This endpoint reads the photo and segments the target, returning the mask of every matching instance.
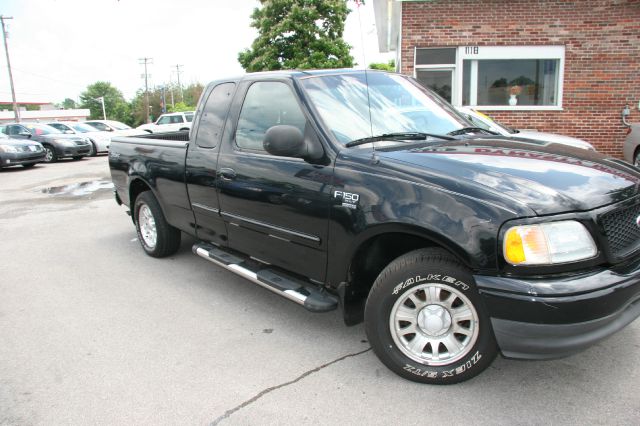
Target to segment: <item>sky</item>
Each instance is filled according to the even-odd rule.
[[[176,65],[181,65],[180,81],[183,86],[196,82],[205,83],[218,78],[240,74],[244,72],[237,60],[238,52],[250,46],[258,32],[250,26],[250,15],[259,2],[254,0],[0,0],[0,14],[14,18],[7,21],[9,51],[18,102],[60,102],[66,98],[77,100],[79,95],[90,84],[96,81],[108,81],[121,90],[127,99],[132,98],[137,90],[144,87],[144,68],[138,59],[145,57],[153,58],[153,63],[148,66],[151,87],[177,81]],[[344,39],[353,47],[351,53],[358,64],[373,62],[385,62],[394,57],[390,53],[379,54],[372,4],[370,0],[357,11],[354,2],[349,2],[353,10],[347,19]],[[2,48],[0,76],[0,101],[11,101],[11,94],[5,55]]]

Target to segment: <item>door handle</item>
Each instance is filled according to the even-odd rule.
[[[219,170],[219,175],[222,179],[227,180],[231,180],[235,179],[236,175],[236,171],[230,168],[223,168]]]

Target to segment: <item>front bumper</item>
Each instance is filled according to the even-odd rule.
[[[56,146],[56,153],[59,158],[65,157],[80,157],[89,155],[91,151],[91,148],[89,144],[84,145],[68,146]]]
[[[39,163],[44,161],[45,155],[45,151],[40,151],[38,152],[30,152],[8,153],[2,153],[0,156],[0,167],[6,167],[18,165],[22,165]]]
[[[578,352],[619,331],[640,316],[640,258],[632,262],[609,269],[558,279],[525,279],[476,275],[476,282],[490,316],[495,336],[503,355],[510,358],[533,359],[551,359],[567,356]]]

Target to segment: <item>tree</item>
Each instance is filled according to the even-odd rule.
[[[65,98],[61,105],[62,108],[65,109],[75,109],[76,107],[76,103],[73,99],[69,98]]]
[[[120,90],[111,85],[111,83],[102,81],[98,81],[88,86],[86,90],[80,95],[81,108],[86,108],[90,109],[90,119],[103,119],[102,104],[98,98],[103,97],[107,119],[110,119],[123,122],[128,124],[132,124],[132,117],[130,113],[130,106],[125,100]]]
[[[349,54],[350,46],[343,40],[344,24],[349,11],[346,0],[260,0],[262,6],[253,10],[251,17],[252,21],[251,26],[258,30],[258,36],[249,48],[239,53],[238,60],[245,70],[249,72],[285,69],[335,68],[353,67],[353,57]]]
[[[369,65],[369,69],[381,70],[394,72],[396,70],[395,59],[394,61],[393,59],[388,61],[388,63],[370,63]]]

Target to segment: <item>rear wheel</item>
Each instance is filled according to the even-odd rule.
[[[640,149],[636,151],[633,164],[637,167],[640,167]]]
[[[44,145],[45,154],[44,161],[44,162],[49,163],[53,163],[57,161],[58,159],[57,155],[54,148],[52,146],[48,145]]]
[[[89,156],[93,157],[97,156],[97,148],[94,142],[92,141],[89,143],[91,144]]]
[[[497,347],[489,319],[474,284],[471,272],[445,251],[437,249],[421,249],[406,254],[396,259],[387,266],[377,278],[367,300],[365,315],[366,332],[375,353],[388,368],[403,377],[413,381],[432,384],[452,384],[470,379],[488,367],[497,354]]]
[[[35,166],[36,164],[37,163],[33,163],[29,164],[23,164],[22,166],[25,168],[31,168]]]
[[[134,216],[138,238],[145,252],[150,256],[159,258],[168,256],[174,254],[178,249],[180,245],[181,233],[178,229],[168,224],[162,212],[160,205],[151,191],[145,191],[138,196],[134,204]]]

